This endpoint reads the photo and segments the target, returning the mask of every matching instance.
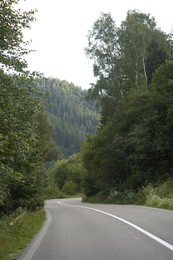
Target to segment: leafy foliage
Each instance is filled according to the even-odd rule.
[[[27,64],[24,57],[29,51],[26,47],[28,43],[23,40],[23,29],[30,29],[30,23],[34,21],[34,15],[35,11],[33,10],[27,12],[16,8],[17,3],[18,4],[19,0],[1,0],[0,5],[0,25],[1,23],[0,30],[0,62],[1,68],[13,71],[14,72],[20,72],[22,73],[27,72]]]
[[[74,195],[82,192],[82,177],[85,171],[79,154],[73,154],[73,155],[69,157],[70,158],[65,160],[65,159],[58,161],[49,169],[48,174],[50,182],[54,183],[58,189],[67,195]]]
[[[170,58],[171,52],[171,45],[170,38],[163,32],[157,29],[155,19],[149,15],[138,12],[134,10],[135,11],[128,11],[126,20],[122,22],[120,28],[116,27],[115,23],[110,14],[101,14],[100,18],[95,22],[92,29],[88,35],[88,46],[86,49],[86,53],[89,58],[92,59],[94,63],[93,68],[94,74],[97,78],[96,84],[93,84],[89,91],[90,97],[97,100],[100,105],[102,113],[102,121],[103,123],[110,119],[116,111],[116,108],[118,104],[128,93],[131,88],[137,88],[146,87],[151,81],[152,74],[159,65],[163,63],[165,59]]]
[[[172,176],[172,159],[173,155],[172,132],[173,127],[172,122],[172,86],[173,79],[172,45],[171,36],[168,36],[158,28],[157,30],[155,19],[146,14],[140,13],[136,11],[129,11],[125,20],[118,29],[110,14],[102,14],[98,20],[94,23],[93,29],[88,36],[89,44],[86,50],[87,54],[94,62],[93,71],[97,66],[97,82],[89,91],[90,97],[97,100],[101,108],[102,124],[95,135],[87,139],[81,151],[83,161],[86,171],[83,178],[84,192],[85,196],[109,196],[111,191],[116,191],[117,196],[123,196],[131,190],[133,194],[150,183],[156,183],[165,181]],[[114,51],[108,52],[109,48]]]
[[[39,93],[31,87],[31,78],[26,70],[26,63],[23,59],[23,54],[29,52],[23,48],[24,43],[23,39],[23,29],[30,27],[30,22],[34,20],[33,11],[29,12],[23,12],[16,9],[17,0],[12,0],[6,1],[2,0],[0,4],[0,29],[1,33],[0,46],[0,61],[1,65],[0,72],[0,116],[1,120],[0,129],[0,215],[14,210],[18,207],[25,207],[29,209],[33,209],[43,206],[43,200],[41,195],[43,187],[45,184],[45,175],[43,172],[43,166],[45,162],[57,158],[58,153],[56,147],[51,138],[52,129],[44,111],[44,107],[40,99]]]

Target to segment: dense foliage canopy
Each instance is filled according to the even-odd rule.
[[[75,195],[81,193],[82,189],[82,179],[85,171],[79,153],[71,155],[68,159],[65,159],[59,160],[49,169],[48,174],[51,184],[51,181],[55,184],[57,188],[65,194],[68,195]],[[53,184],[52,187],[54,186]]]
[[[51,137],[52,133],[52,128],[47,119],[46,113],[38,92],[31,87],[31,74],[27,70],[27,65],[23,55],[27,53],[23,39],[23,29],[30,27],[30,22],[34,21],[34,11],[24,12],[17,8],[18,0],[2,0],[0,3],[0,117],[1,121],[0,128],[0,214],[10,212],[18,207],[35,208],[38,206],[43,205],[43,201],[41,197],[42,190],[45,182],[45,175],[43,172],[43,166],[45,162],[53,159],[57,159],[58,151]]]
[[[87,171],[84,176],[84,191],[85,195],[90,196],[100,193],[108,195],[112,188],[122,191],[127,189],[138,190],[149,183],[157,183],[173,177],[173,146],[172,142],[173,120],[172,108],[173,100],[172,96],[173,86],[173,74],[172,37],[157,28],[155,19],[148,14],[141,13],[135,10],[127,13],[126,20],[122,22],[120,27],[116,27],[116,25],[110,14],[101,14],[100,18],[94,23],[93,27],[88,36],[88,46],[86,49],[86,53],[89,58],[93,60],[93,70],[97,80],[96,84],[93,84],[89,92],[91,98],[98,101],[101,109],[101,126],[97,132],[93,137],[89,137],[82,150],[83,162]]]

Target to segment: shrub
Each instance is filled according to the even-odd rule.
[[[49,184],[46,188],[44,192],[44,199],[52,199],[61,198],[65,198],[65,194],[59,189],[55,183],[49,183]]]
[[[72,195],[76,194],[77,187],[75,183],[72,181],[67,181],[64,185],[62,189],[63,192],[68,195]]]
[[[132,191],[127,190],[123,191],[119,191],[115,189],[112,189],[110,192],[109,196],[107,198],[107,202],[111,203],[124,204],[129,204],[134,203],[134,202],[136,199],[136,193]]]
[[[169,195],[173,193],[172,184],[172,180],[170,180],[163,183],[156,187],[154,187],[151,185],[149,185],[143,189],[140,193],[139,199],[140,198],[142,198],[143,202],[142,204],[143,204],[147,206],[162,208],[167,209],[173,209],[173,198]],[[140,203],[140,200],[139,201]]]

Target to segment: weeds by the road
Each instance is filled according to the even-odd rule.
[[[145,199],[144,202],[145,205],[148,206],[154,207],[168,209],[172,209],[173,211],[173,180],[168,180],[168,181],[156,187],[149,185],[141,192],[142,197]]]
[[[39,230],[43,224],[46,218],[45,213],[43,209],[37,211],[27,212],[19,208],[16,212],[9,216],[4,216],[4,217],[0,219],[0,259],[5,260],[17,259],[16,258],[16,257],[20,252],[28,243]]]
[[[120,191],[116,189],[117,188],[111,190],[108,196],[106,196],[101,193],[94,195],[96,196],[88,197],[83,197],[83,202],[97,203],[101,203],[122,204],[130,204],[143,205],[147,206],[173,210],[173,180],[171,179],[165,182],[160,184],[156,186],[154,186],[150,184],[139,191],[137,192],[131,191],[126,189],[125,191]]]
[[[59,189],[55,183],[51,182],[50,182],[48,186],[46,188],[44,192],[44,198],[45,200],[48,199],[62,198],[66,198],[65,192],[64,194],[60,189]]]

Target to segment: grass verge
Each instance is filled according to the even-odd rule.
[[[27,212],[19,208],[16,212],[9,216],[4,216],[4,217],[0,219],[0,259],[5,260],[9,260],[16,259],[16,258],[20,253],[22,249],[26,246],[36,233],[39,231],[43,224],[46,218],[44,209],[30,212]]]
[[[154,187],[151,185],[149,185],[142,190],[141,193],[138,198],[139,202],[141,197],[141,200],[144,200],[144,205],[158,208],[169,209],[173,210],[173,180],[169,180],[163,183],[158,186]]]
[[[112,189],[109,194],[108,196],[103,196],[102,193],[98,194],[94,196],[88,197],[83,196],[82,200],[83,202],[96,203],[117,204],[126,204],[143,205],[158,208],[168,209],[173,210],[173,179],[169,179],[163,183],[161,183],[156,186],[149,184],[148,186],[144,187],[138,192],[130,191],[131,190],[120,191],[116,189]]]

